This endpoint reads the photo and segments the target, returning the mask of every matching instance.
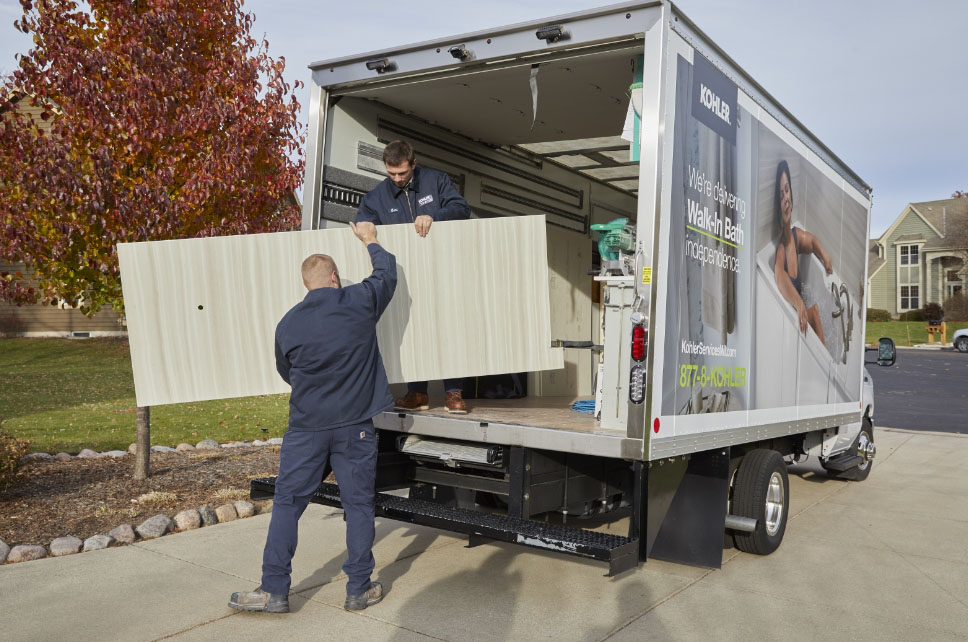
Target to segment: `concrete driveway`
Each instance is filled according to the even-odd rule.
[[[0,567],[0,628],[4,640],[367,640],[881,640],[967,640],[968,628],[968,435],[878,430],[878,459],[869,480],[860,484],[830,480],[807,464],[791,470],[791,518],[782,547],[770,557],[758,557],[727,549],[722,570],[710,571],[651,560],[616,578],[605,578],[605,565],[498,543],[465,550],[463,539],[430,529],[378,519],[376,545],[377,577],[390,591],[383,602],[359,614],[342,611],[345,578],[341,576],[344,525],[338,510],[312,505],[302,520],[293,580],[292,613],[285,616],[235,612],[225,606],[231,591],[257,588],[268,515],[116,548]]]

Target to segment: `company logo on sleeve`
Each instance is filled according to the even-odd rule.
[[[693,66],[692,99],[691,115],[732,144],[736,144],[736,133],[737,99],[738,91],[736,86],[723,74],[699,53],[695,51]]]

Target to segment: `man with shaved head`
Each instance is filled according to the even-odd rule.
[[[369,579],[375,565],[371,550],[374,537],[374,514],[377,441],[372,418],[394,405],[376,338],[376,324],[392,297],[397,280],[395,258],[379,245],[373,223],[349,224],[368,250],[374,271],[363,282],[343,288],[335,261],[326,254],[314,254],[303,260],[301,272],[308,294],[281,319],[275,333],[276,370],[291,387],[289,427],[282,446],[272,514],[264,552],[262,582],[259,590],[233,593],[228,606],[240,610],[288,613],[292,560],[296,548],[298,520],[330,467],[335,473],[346,520],[348,557],[342,568],[348,577],[344,609],[360,610],[379,602],[383,596],[382,585]]]
[[[330,256],[322,254],[312,254],[303,261],[301,269],[303,282],[308,290],[313,290],[326,287],[331,287],[340,288],[341,284],[339,280],[338,270],[334,261]]]

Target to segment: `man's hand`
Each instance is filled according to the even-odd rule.
[[[419,236],[426,237],[433,222],[432,216],[424,215],[419,215],[414,222],[415,228]]]
[[[377,242],[377,237],[376,226],[371,222],[362,221],[358,223],[349,222],[349,226],[357,237],[359,239],[367,245]]]

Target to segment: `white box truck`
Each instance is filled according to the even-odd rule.
[[[468,385],[471,414],[450,416],[442,406],[419,412],[387,412],[375,419],[380,435],[378,515],[468,534],[472,545],[496,539],[603,560],[613,575],[652,557],[718,568],[724,544],[767,555],[783,540],[789,509],[788,463],[815,456],[831,474],[861,481],[869,475],[874,455],[872,386],[865,372],[865,302],[871,188],[668,1],[630,3],[313,64],[303,229],[331,227],[354,219],[361,197],[384,177],[382,146],[401,138],[414,145],[418,164],[447,172],[478,217],[545,215],[547,227],[552,332],[567,367]],[[323,483],[313,501],[339,506],[338,487]],[[611,519],[628,520],[628,534],[583,527]],[[894,345],[885,338],[877,349],[878,364],[893,363]],[[253,497],[272,495],[272,478],[252,482]],[[497,280],[529,279],[509,264]],[[572,409],[577,399],[591,412]]]

